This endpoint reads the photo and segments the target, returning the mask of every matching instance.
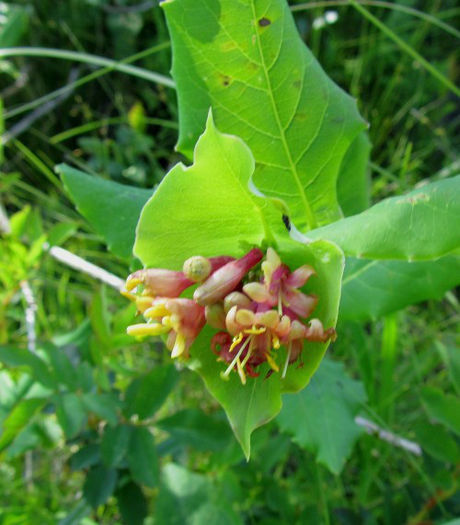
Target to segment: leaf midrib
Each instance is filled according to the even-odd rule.
[[[297,168],[292,158],[290,149],[286,139],[284,128],[281,123],[280,117],[275,102],[270,78],[268,69],[266,65],[259,34],[256,28],[255,34],[262,70],[263,70],[267,87],[267,93],[270,99],[274,116],[276,121],[279,132],[279,136],[288,160],[289,167],[297,186],[305,210],[308,229],[314,229],[317,225],[316,220],[311,207],[309,203],[298,173]],[[255,27],[256,20],[255,1],[251,0],[251,5],[253,16],[253,26]],[[284,22],[284,14],[283,12],[283,24]]]

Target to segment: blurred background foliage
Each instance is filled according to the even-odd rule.
[[[180,157],[173,151],[178,129],[175,90],[159,83],[94,65],[96,56],[125,61],[142,52],[135,66],[169,76],[170,58],[167,29],[158,2],[118,0],[17,1],[0,3],[0,47],[58,48],[91,55],[86,63],[45,56],[0,58],[1,205],[0,296],[0,524],[185,523],[330,523],[345,524],[448,523],[460,514],[460,495],[458,491],[460,358],[456,341],[460,307],[454,292],[360,324],[347,320],[338,325],[339,337],[310,387],[298,396],[287,396],[284,410],[276,420],[254,434],[253,458],[246,463],[221,410],[204,390],[199,378],[186,369],[177,372],[161,344],[135,343],[124,333],[135,312],[117,292],[53,259],[46,248],[56,244],[118,275],[125,276],[137,263],[114,256],[68,200],[53,167],[64,161],[97,177],[151,189]],[[436,181],[458,171],[459,100],[357,10],[338,2],[291,2],[300,33],[331,78],[358,99],[361,112],[369,122],[373,147],[370,168],[372,201],[403,193],[424,180]],[[456,0],[407,0],[395,2],[366,2],[373,14],[454,83],[458,80],[458,33],[438,26],[431,17],[454,28],[460,13]],[[385,429],[421,444],[421,457],[367,433],[353,422],[356,415],[362,415]],[[303,435],[289,416],[289,407],[303,402],[306,422],[319,429],[318,436]]]

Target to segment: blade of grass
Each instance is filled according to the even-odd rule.
[[[113,71],[116,71],[118,65],[125,65],[134,62],[157,52],[161,51],[170,47],[170,42],[165,42],[130,56],[120,61],[109,61],[112,63],[106,67],[101,68],[79,79],[43,96],[12,110],[5,111],[4,118],[6,120],[30,110],[51,100],[70,90],[73,90]],[[6,49],[0,49],[0,53]]]
[[[85,63],[100,66],[110,67],[114,70],[169,87],[174,88],[175,84],[172,79],[158,73],[134,66],[132,66],[103,57],[85,53],[51,48],[29,47],[15,47],[11,48],[0,48],[0,58],[19,56],[26,56],[61,59]]]
[[[378,0],[360,0],[359,4],[373,7],[384,8],[405,13],[424,20],[444,30],[457,38],[460,38],[460,32],[454,27],[440,20],[434,16],[404,5]],[[329,0],[327,1],[310,2],[307,4],[301,4],[289,7],[293,12],[312,9],[322,7],[337,7],[349,5],[349,0]]]
[[[25,157],[31,165],[35,166],[39,172],[40,172],[54,185],[61,190],[62,187],[60,181],[54,174],[39,157],[35,154],[26,146],[23,143],[16,139],[11,142]]]
[[[50,138],[50,144],[57,144],[76,136],[87,133],[106,126],[127,123],[128,119],[124,117],[112,117],[114,118],[103,119],[85,124],[65,131],[55,135]],[[165,119],[151,118],[145,118],[145,122],[148,124],[157,125],[173,129],[177,129],[178,127],[177,123],[169,121]]]
[[[362,5],[355,0],[349,0],[350,5],[351,5],[380,30],[389,38],[395,42],[395,44],[408,54],[433,76],[439,80],[442,84],[456,95],[460,97],[460,89],[455,86],[450,80],[433,66],[414,49],[405,42],[383,23],[373,15]]]

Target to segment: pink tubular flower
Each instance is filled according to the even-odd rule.
[[[204,308],[198,305],[192,299],[178,298],[158,298],[153,300],[152,305],[142,313],[148,322],[135,325],[129,326],[127,330],[128,334],[136,336],[168,334],[167,343],[168,350],[171,350],[171,357],[174,358],[181,356],[188,357],[188,352],[191,345],[198,335],[205,324]]]
[[[166,297],[178,297],[183,291],[194,283],[181,272],[164,269],[151,268],[137,271],[128,276],[125,287],[128,293],[139,285],[144,285],[144,294],[153,297],[159,296]]]
[[[242,258],[229,262],[211,274],[207,280],[196,289],[193,297],[197,303],[204,306],[212,304],[224,299],[224,297],[235,289],[249,270],[255,266],[262,258],[263,254],[260,249],[254,248],[244,256]]]
[[[271,307],[277,307],[280,314],[285,313],[294,317],[306,318],[311,314],[317,303],[317,297],[312,295],[307,295],[299,291],[298,288],[302,287],[315,272],[312,267],[305,265],[291,272],[287,266],[281,262],[280,258],[272,248],[268,248],[266,260],[262,264],[262,268],[264,275],[263,283],[253,282],[244,285],[243,290],[250,298],[258,303],[265,304]]]

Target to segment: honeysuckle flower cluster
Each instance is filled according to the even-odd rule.
[[[220,374],[224,380],[234,371],[238,374],[242,383],[246,384],[247,376],[258,377],[260,364],[267,363],[270,368],[268,375],[278,371],[284,379],[289,365],[301,359],[304,341],[325,342],[336,337],[335,329],[331,328],[325,329],[319,319],[310,319],[307,324],[303,321],[310,317],[317,303],[317,297],[303,293],[300,289],[315,272],[311,266],[305,265],[292,272],[272,248],[268,248],[264,261],[259,265],[264,256],[260,249],[254,248],[240,259],[224,256],[209,258],[195,256],[186,260],[181,271],[161,269],[145,269],[134,272],[126,279],[126,288],[122,293],[136,303],[138,313],[143,315],[145,322],[129,326],[126,332],[134,336],[166,336],[166,344],[173,358],[188,358],[191,345],[206,324],[217,330],[211,341],[211,349],[219,360],[228,365]],[[183,291],[196,285],[192,298],[180,297]],[[279,364],[279,350],[282,346],[286,348],[284,363]]]

